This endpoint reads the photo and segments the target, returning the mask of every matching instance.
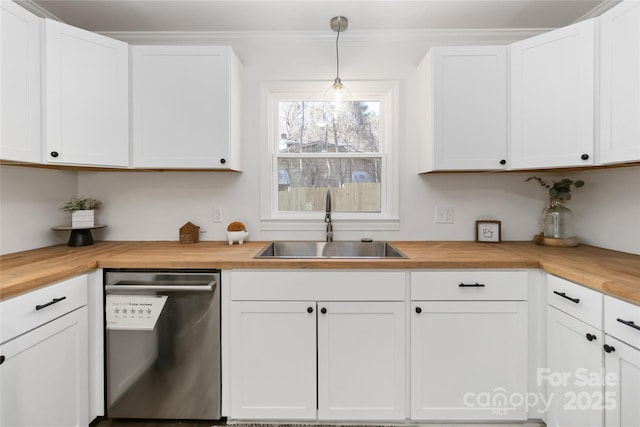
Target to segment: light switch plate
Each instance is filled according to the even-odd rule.
[[[436,206],[436,216],[435,221],[436,223],[451,224],[454,222],[454,210],[453,206]]]

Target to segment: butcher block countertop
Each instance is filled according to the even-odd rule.
[[[98,242],[94,245],[82,247],[54,246],[0,256],[0,300],[14,296],[60,280],[101,268],[206,268],[229,269],[447,269],[470,268],[486,269],[513,268],[541,268],[547,272],[630,302],[640,305],[640,256],[583,245],[573,248],[562,248],[537,246],[531,242],[480,243],[474,242],[432,242],[428,241],[392,242],[394,246],[406,255],[407,259],[255,259],[253,258],[268,242],[246,242],[242,245],[229,246],[227,242],[201,242],[194,244],[180,244],[176,242],[148,242]]]

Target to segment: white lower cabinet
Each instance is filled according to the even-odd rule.
[[[231,399],[232,405],[231,410],[233,418],[260,419],[294,419],[307,420],[316,418],[316,316],[315,302],[239,301],[231,305]]]
[[[371,271],[320,271],[306,272],[298,271],[232,271],[226,284],[230,325],[223,334],[228,336],[230,377],[229,381],[230,419],[261,420],[293,419],[300,420],[359,420],[398,421],[406,419],[405,318],[405,272]]]
[[[452,302],[412,301],[411,336],[411,419],[420,420],[526,420],[526,405],[520,399],[526,394],[527,350],[527,303],[523,301],[456,301]]]
[[[598,380],[602,378],[603,366],[602,346],[604,342],[604,335],[600,329],[590,325],[556,308],[549,306],[547,320],[547,344],[548,348],[547,369],[539,371],[538,380],[545,383],[547,392],[547,400],[550,404],[547,421],[548,427],[595,427],[603,425],[603,411],[605,402],[598,403],[603,398],[602,387]],[[588,383],[587,378],[593,378],[596,384]]]
[[[606,369],[607,380],[605,384],[606,395],[615,403],[607,407],[605,413],[605,426],[610,427],[633,427],[640,426],[640,306],[628,303],[609,296],[604,296],[604,326],[606,334],[604,349],[604,362]]]
[[[86,426],[89,422],[88,410],[89,406],[88,353],[87,337],[86,276],[81,276],[3,302],[0,306],[2,333],[0,348],[0,425],[13,427]],[[30,324],[37,327],[12,337],[16,325],[20,327]]]
[[[527,355],[528,343],[527,275],[525,271],[460,270],[456,271],[428,271],[412,272],[411,278],[411,420],[469,420],[480,421],[503,420],[526,420],[527,404],[521,400],[527,394]]]
[[[246,419],[339,419],[398,420],[404,418],[404,310],[402,302],[358,302],[242,301],[231,304],[231,357],[232,361],[231,408],[233,418]]]
[[[405,374],[404,353],[404,304],[400,302],[318,302],[318,418],[324,420],[403,420],[405,413],[404,402],[404,378]]]

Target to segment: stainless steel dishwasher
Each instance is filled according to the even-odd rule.
[[[104,270],[105,295],[105,361],[107,418],[211,420],[221,419],[220,277],[219,270]]]

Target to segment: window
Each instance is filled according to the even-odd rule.
[[[396,164],[394,159],[396,97],[395,82],[350,83],[353,98],[336,106],[331,102],[323,100],[325,85],[308,83],[283,83],[276,87],[266,87],[268,144],[264,163],[262,197],[262,229],[291,229],[293,225],[299,229],[320,229],[325,226],[323,222],[327,189],[331,190],[333,217],[340,229],[398,229]]]

